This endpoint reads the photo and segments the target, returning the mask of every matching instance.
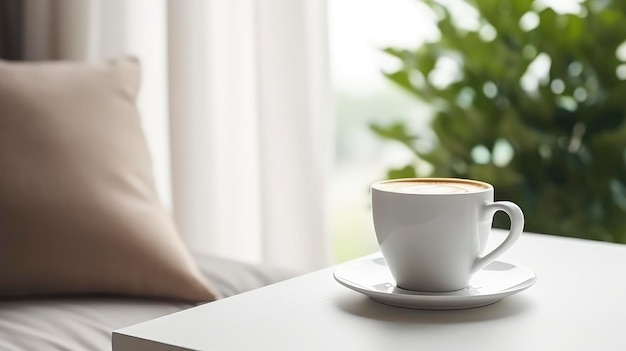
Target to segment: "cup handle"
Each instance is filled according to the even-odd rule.
[[[509,216],[511,224],[508,235],[504,241],[497,247],[486,255],[477,258],[474,262],[472,269],[472,274],[477,272],[491,262],[496,258],[512,247],[512,246],[518,239],[523,231],[524,223],[524,215],[519,206],[512,202],[506,201],[498,201],[500,202],[487,203],[485,204],[486,216],[493,217],[497,211],[504,211]]]

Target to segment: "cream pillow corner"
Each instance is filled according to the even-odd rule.
[[[151,171],[151,163],[135,102],[139,87],[140,67],[135,58],[121,58],[98,64],[71,62],[10,62],[0,60],[0,298],[49,294],[115,294],[198,301],[209,301],[216,298],[215,290],[205,281],[179,236],[170,214],[159,202]]]

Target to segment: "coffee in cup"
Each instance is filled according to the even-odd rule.
[[[468,193],[482,191],[489,189],[488,185],[471,181],[467,181],[462,179],[454,179],[450,180],[444,179],[435,179],[428,178],[424,179],[401,179],[396,181],[380,182],[376,185],[378,189],[394,192],[412,194],[445,194]]]
[[[494,202],[494,190],[492,185],[481,181],[453,178],[411,178],[381,181],[373,184],[371,188],[373,219],[378,243],[392,275],[400,288],[411,290],[434,292],[452,291],[462,289],[467,286],[472,275],[491,262],[511,247],[522,233],[524,222],[523,212],[516,204],[506,201]],[[497,247],[489,253],[482,255],[491,229],[493,216],[498,211],[503,211],[510,217],[511,225],[507,238]]]

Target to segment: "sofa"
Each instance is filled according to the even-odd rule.
[[[12,62],[0,60],[0,350],[110,350],[113,330],[253,289],[288,278],[292,273],[274,268],[243,263],[197,253],[187,247],[170,212],[161,203],[155,187],[150,156],[135,103],[141,80],[141,67],[137,59],[129,56],[96,63],[72,62]]]
[[[189,302],[173,300],[122,296],[100,295],[87,295],[50,296],[0,300],[0,350],[7,351],[60,350],[111,350],[112,331],[128,326],[173,313],[197,305]],[[293,272],[268,266],[252,265],[222,258],[203,255],[195,255],[196,260],[204,276],[214,284],[221,299],[290,278]]]

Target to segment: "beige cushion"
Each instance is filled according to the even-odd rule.
[[[6,297],[48,294],[103,293],[179,299],[191,301],[209,301],[216,297],[212,287],[203,278],[184,245],[168,212],[159,202],[151,172],[151,163],[135,103],[140,81],[139,63],[130,57],[99,64],[61,62],[15,63],[0,60],[0,296]]]

